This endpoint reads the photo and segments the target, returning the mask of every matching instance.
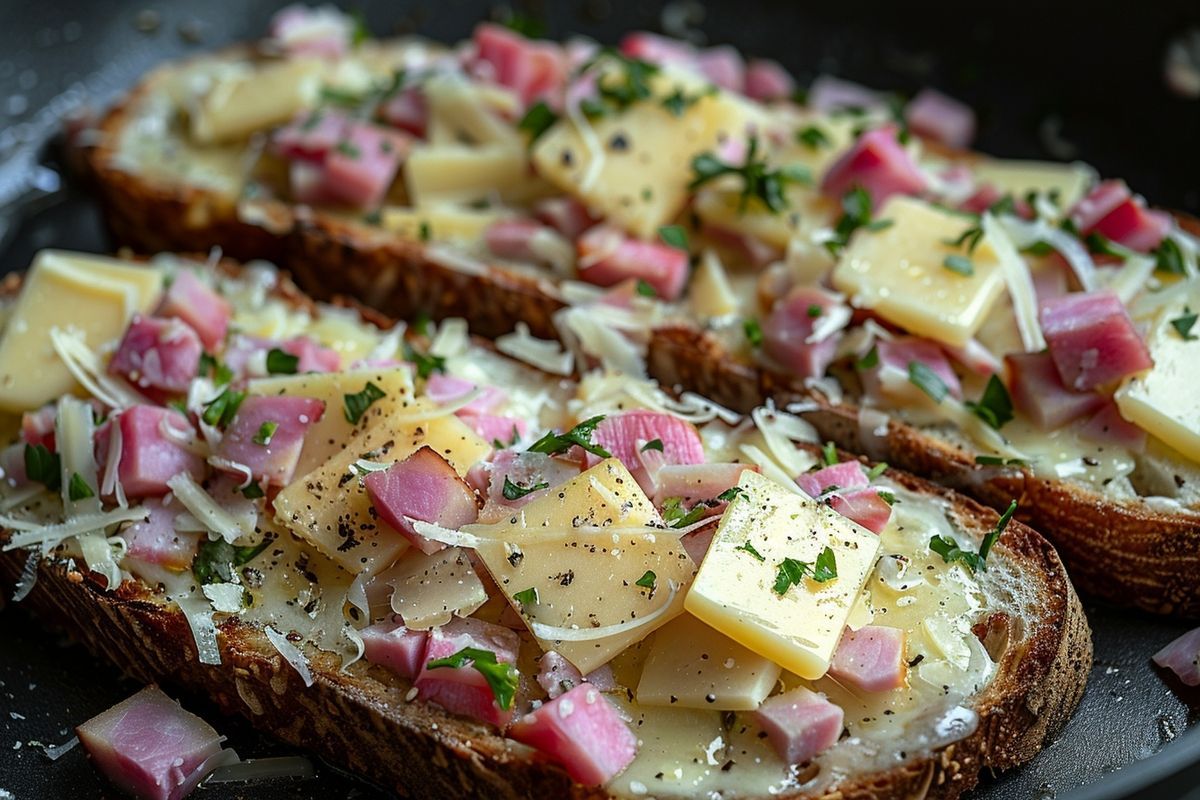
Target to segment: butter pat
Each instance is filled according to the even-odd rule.
[[[891,226],[878,231],[862,230],[855,234],[831,275],[835,288],[848,294],[856,307],[873,309],[889,321],[902,326],[915,335],[928,337],[953,346],[964,346],[980,327],[1004,289],[1004,278],[999,259],[985,236],[969,256],[965,248],[946,244],[958,240],[973,223],[967,219],[912,198],[899,196],[891,198],[876,215],[879,220],[891,220]],[[968,255],[973,266],[973,275],[963,275],[944,266],[946,257],[952,255]]]
[[[1196,401],[1195,373],[1200,353],[1200,340],[1185,340],[1170,322],[1185,314],[1185,307],[1195,311],[1200,310],[1200,279],[1194,279],[1172,290],[1173,297],[1155,316],[1146,341],[1155,365],[1149,371],[1127,379],[1115,393],[1114,398],[1122,416],[1168,444],[1193,461],[1200,461],[1200,403]]]
[[[782,671],[777,664],[751,651],[690,615],[685,614],[666,625],[655,634],[637,689],[637,702],[641,704],[717,710],[755,710],[772,690]]]
[[[76,381],[51,345],[50,331],[54,328],[81,330],[87,345],[94,350],[121,337],[134,313],[150,311],[158,302],[162,292],[163,276],[161,270],[148,266],[136,266],[110,258],[45,249],[38,254],[25,277],[23,287],[0,338],[0,409],[17,412],[35,409],[76,389]]]
[[[738,484],[745,491],[729,505],[684,605],[687,611],[740,644],[807,680],[823,676],[853,607],[873,567],[880,545],[878,537],[822,504],[799,495],[754,472],[745,472]],[[786,558],[813,564],[826,546],[834,551],[838,577],[822,584],[805,579],[781,595],[773,591],[780,563]],[[762,560],[744,548],[749,544]]]

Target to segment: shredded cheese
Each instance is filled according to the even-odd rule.
[[[430,355],[445,358],[454,357],[466,353],[470,343],[468,331],[468,323],[463,318],[449,318],[440,323],[430,344],[429,351]]]
[[[59,523],[45,524],[0,514],[0,526],[15,531],[3,548],[5,552],[15,549],[38,546],[45,550],[51,549],[67,539],[87,532],[105,529],[112,525],[146,519],[150,510],[142,506],[132,508],[118,509],[79,516]]]
[[[306,657],[295,645],[291,643],[285,635],[280,633],[270,626],[265,626],[263,630],[269,641],[289,665],[293,667],[303,681],[306,687],[310,687],[315,683]]]
[[[1013,307],[1019,333],[1026,352],[1039,352],[1047,346],[1038,321],[1036,294],[1029,270],[1007,233],[992,214],[986,212],[982,217],[982,228],[1000,263]]]
[[[219,535],[227,542],[231,544],[244,536],[254,535],[257,514],[252,518],[248,515],[235,516],[219,504],[187,473],[179,473],[168,480],[167,484],[184,507],[209,530]]]
[[[206,599],[190,594],[173,598],[187,620],[197,648],[199,664],[216,665],[222,664],[215,623],[213,619],[213,609]]]
[[[562,642],[580,642],[593,641],[632,631],[653,623],[671,610],[673,602],[680,587],[673,581],[668,581],[669,591],[665,601],[654,611],[640,618],[627,620],[609,625],[588,628],[554,626],[528,620],[529,629],[537,637],[545,641]]]
[[[496,347],[500,352],[551,374],[566,376],[571,375],[574,367],[574,356],[570,351],[564,350],[558,342],[536,338],[531,335],[528,325],[520,321],[516,326],[515,332],[501,336],[495,340]]]
[[[56,327],[50,330],[51,343],[59,357],[79,383],[92,395],[111,408],[122,409],[146,402],[144,398],[123,381],[108,374],[99,358],[87,345],[82,331],[72,328],[64,329]]]

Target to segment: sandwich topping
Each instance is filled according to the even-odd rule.
[[[671,396],[646,379],[600,367],[572,380],[537,369],[472,340],[459,320],[380,330],[353,310],[305,302],[271,267],[256,263],[237,272],[166,256],[140,264],[47,250],[32,265],[0,339],[0,372],[21,377],[0,386],[10,444],[2,452],[4,545],[89,573],[92,584],[177,608],[187,617],[201,663],[220,664],[224,626],[231,620],[260,629],[303,693],[337,668],[399,686],[407,702],[433,704],[545,752],[579,782],[627,796],[689,797],[731,791],[759,794],[837,784],[971,735],[977,720],[972,704],[989,689],[1006,650],[978,631],[1036,615],[1035,601],[1021,595],[1018,569],[1003,557],[1005,516],[990,534],[947,499],[823,447],[803,419],[770,405],[743,417],[694,395]]]

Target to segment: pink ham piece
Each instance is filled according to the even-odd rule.
[[[343,139],[326,156],[322,171],[321,192],[333,201],[359,208],[373,208],[382,201],[408,151],[409,141],[406,136],[398,132],[363,122],[355,122],[350,125]]]
[[[888,107],[881,94],[862,85],[827,75],[820,75],[813,82],[808,90],[807,104],[812,110],[825,114],[841,110],[856,109],[864,111],[883,110]]]
[[[314,56],[336,59],[346,53],[350,44],[355,26],[354,20],[331,5],[313,8],[297,3],[283,8],[272,17],[268,30],[268,37],[278,43],[287,54]]]
[[[838,201],[851,189],[861,186],[869,195],[876,210],[892,195],[918,195],[926,189],[926,180],[897,137],[897,128],[892,124],[865,133],[828,169],[822,182],[821,192]]]
[[[904,110],[905,119],[912,131],[923,137],[957,148],[967,148],[975,136],[976,118],[973,110],[967,105],[932,88],[924,88],[908,103]]]
[[[663,464],[703,464],[705,460],[703,445],[694,425],[670,414],[645,410],[633,410],[608,416],[597,425],[592,441],[620,460],[629,470],[645,491],[654,493],[653,483],[640,458],[640,450],[645,443],[658,439],[662,444]],[[588,453],[587,458],[588,467],[599,463],[601,457]]]
[[[324,401],[308,397],[271,395],[245,397],[218,445],[215,455],[236,465],[248,468],[253,478],[276,486],[285,486],[291,481],[309,428],[322,417],[325,409]],[[238,467],[229,467],[236,474],[245,475]],[[273,432],[266,430],[272,425],[276,426]]]
[[[874,486],[850,491],[830,494],[825,500],[828,505],[840,514],[876,534],[881,534],[890,521],[892,510],[891,506]]]
[[[615,709],[596,688],[584,683],[550,701],[518,720],[507,733],[511,738],[538,749],[562,765],[573,780],[585,786],[596,786],[606,783],[628,766],[637,755],[638,740]]]
[[[223,344],[232,314],[231,305],[213,289],[202,281],[190,269],[182,269],[177,273],[156,313],[161,317],[174,317],[183,320],[197,333],[205,349],[210,352],[216,352]]]
[[[285,341],[276,341],[243,335],[234,335],[224,354],[225,365],[239,377],[261,377],[267,374],[266,356],[272,348],[297,357],[296,373],[337,372],[341,366],[341,356],[334,350],[321,346],[309,337],[301,336]]]
[[[434,541],[417,533],[408,518],[454,529],[476,521],[478,514],[476,495],[444,458],[429,446],[423,446],[405,459],[395,463],[386,470],[371,472],[363,480],[374,507],[382,520],[406,537],[412,544],[426,554],[432,554],[447,547],[444,543]]]
[[[573,244],[554,229],[534,219],[501,219],[489,226],[485,233],[485,243],[490,253],[500,258],[543,265],[552,267],[569,266],[573,257]]]
[[[575,477],[580,471],[580,463],[539,453],[519,452],[505,448],[496,454],[490,466],[490,474],[487,492],[489,506],[501,506],[506,514],[514,507],[521,506]],[[525,490],[546,483],[546,488],[534,490],[515,499],[504,498],[503,489],[506,480]]]
[[[1080,232],[1084,234],[1093,230],[1099,222],[1119,206],[1131,199],[1132,195],[1127,185],[1122,180],[1106,180],[1097,185],[1085,196],[1079,200],[1070,212],[1070,218]]]
[[[200,542],[200,532],[180,532],[175,529],[175,520],[183,508],[180,503],[166,504],[160,499],[154,498],[143,501],[142,505],[149,510],[149,516],[144,520],[136,521],[123,530],[121,534],[127,543],[127,556],[137,562],[162,567],[174,572],[181,572],[190,568]]]
[[[636,31],[625,35],[620,44],[620,50],[625,56],[661,66],[672,65],[697,71],[695,48],[683,41],[644,31]]]
[[[836,295],[817,287],[796,286],[774,308],[763,325],[764,350],[793,373],[801,377],[821,377],[835,357],[840,331],[835,330],[819,342],[809,342],[819,321],[842,307],[842,303]],[[843,318],[847,324],[851,318],[847,315]]]
[[[163,428],[169,426],[184,435],[192,433],[192,425],[185,416],[176,411],[158,406],[138,405],[122,411],[112,424],[117,425],[121,436],[121,451],[118,463],[118,476],[126,496],[135,498],[165,495],[170,490],[166,482],[177,474],[186,473],[199,481],[205,473],[205,460],[164,436]],[[106,425],[97,430],[98,462],[103,466],[106,462],[112,425]]]
[[[1029,418],[1042,430],[1054,430],[1074,420],[1094,413],[1105,404],[1104,396],[1094,392],[1074,392],[1065,387],[1049,353],[1017,353],[1006,355],[1005,360],[1010,376],[1010,391],[1015,407]]]
[[[579,200],[569,197],[553,197],[537,201],[533,207],[534,216],[540,221],[554,229],[568,239],[575,240],[586,230],[596,224],[597,220]]]
[[[771,697],[764,701],[754,715],[760,726],[765,732],[780,757],[789,765],[803,764],[837,742],[843,728],[843,710],[829,701],[822,695],[800,686],[788,692]]]
[[[1159,666],[1173,671],[1186,686],[1200,686],[1200,627],[1184,634],[1153,655],[1152,660]]]
[[[874,625],[867,625],[856,631],[845,629],[829,667],[828,675],[841,683],[847,684],[867,692],[882,692],[904,685],[906,674],[905,647],[905,631],[897,628]]]
[[[55,452],[56,440],[55,426],[57,417],[57,408],[55,404],[51,403],[35,411],[26,411],[22,415],[20,438],[23,443],[31,445],[42,445],[52,452]]]
[[[721,45],[700,50],[696,56],[696,64],[701,74],[718,87],[734,92],[745,93],[746,85],[746,64],[737,49],[729,45]]]
[[[441,373],[432,373],[426,381],[425,393],[428,398],[439,405],[444,405],[452,403],[475,391],[479,387],[470,381],[457,377]],[[508,394],[503,390],[494,386],[483,386],[481,395],[462,408],[463,411],[479,413],[493,412],[508,401]]]
[[[1084,293],[1073,293],[1041,303],[1040,316],[1041,325],[1052,358],[1065,387],[1079,391],[1093,389],[1154,366],[1149,353],[1121,300],[1111,290]]]
[[[482,438],[489,443],[499,442],[503,445],[508,445],[525,437],[528,431],[528,422],[523,418],[461,410],[455,414]]]
[[[406,86],[387,99],[378,110],[381,118],[390,125],[414,136],[422,139],[426,136],[429,119],[429,107],[423,91],[420,86]]]
[[[150,686],[77,727],[76,733],[95,766],[120,789],[139,800],[179,800],[189,794],[208,773],[209,762],[221,752],[221,736],[200,717],[186,711],[155,686]]]
[[[197,374],[200,356],[203,351],[200,337],[188,324],[176,318],[147,317],[135,315],[108,367],[110,373],[126,377],[139,388],[155,395],[168,395],[186,392],[192,380]]]
[[[620,229],[607,224],[595,226],[583,234],[577,242],[580,279],[596,285],[608,287],[629,279],[641,279],[651,286],[659,299],[672,301],[678,298],[688,275],[689,257],[686,251],[658,242],[647,242],[627,237]]]
[[[1171,216],[1164,212],[1146,209],[1144,200],[1132,195],[1126,184],[1119,180],[1108,180],[1099,184],[1072,209],[1070,215],[1081,235],[1096,232],[1117,243],[1140,252],[1148,252],[1159,245],[1172,226]]]
[[[25,469],[24,459],[25,443],[18,442],[0,449],[0,481],[9,488],[19,488],[30,484]]]
[[[654,503],[660,507],[666,498],[678,497],[683,499],[683,504],[689,507],[700,501],[712,500],[736,485],[745,471],[759,471],[755,465],[710,462],[698,464],[666,464],[660,467],[656,475],[656,491],[654,495]],[[724,508],[723,502],[716,507]]]
[[[381,665],[401,676],[410,679],[415,679],[427,661],[426,654],[429,632],[409,629],[405,627],[399,615],[391,619],[371,625],[359,631],[364,644],[364,657],[368,662]]]
[[[943,345],[946,354],[957,363],[974,373],[985,377],[1002,371],[1003,365],[1000,359],[984,346],[976,338],[970,338],[965,346],[957,346]]]
[[[723,251],[732,254],[736,263],[742,263],[761,268],[780,260],[781,252],[770,244],[754,236],[707,223],[704,229],[706,236],[712,243]]]
[[[1124,419],[1115,403],[1111,401],[1105,401],[1100,410],[1096,413],[1081,426],[1080,433],[1083,437],[1101,444],[1116,445],[1137,453],[1145,451],[1147,435],[1144,430]]]
[[[879,339],[875,345],[879,363],[874,367],[859,373],[868,397],[878,398],[888,393],[888,385],[894,383],[906,392],[924,397],[924,392],[909,381],[909,365],[915,362],[923,364],[933,372],[947,388],[951,396],[962,398],[961,384],[940,345],[930,340],[916,337],[900,337],[889,340]]]
[[[311,338],[304,336],[299,336],[277,345],[285,352],[298,357],[297,372],[303,373],[314,372],[324,373],[338,371],[341,366],[341,357],[335,350],[321,346]]]
[[[477,70],[481,76],[515,91],[526,106],[549,97],[562,87],[567,77],[566,58],[561,48],[550,42],[532,40],[502,26],[484,22],[475,28],[474,37],[477,54],[477,65],[486,65],[486,69]]]
[[[745,94],[754,100],[765,101],[779,100],[790,98],[796,90],[796,82],[785,68],[777,61],[764,59],[752,59],[748,64],[745,76]]]
[[[714,525],[706,525],[687,534],[680,539],[685,551],[695,564],[700,564],[710,548],[718,527]]]
[[[493,652],[498,662],[516,664],[520,643],[518,634],[507,628],[472,618],[460,618],[430,631],[423,664],[415,683],[421,698],[439,704],[448,711],[477,719],[503,728],[512,718],[513,710],[500,708],[491,689],[482,674],[469,665],[458,668],[428,668],[429,662],[451,656],[468,647]]]
[[[869,485],[869,478],[859,461],[844,461],[810,473],[803,474],[796,478],[796,483],[811,497],[815,498],[829,491],[846,490]]]
[[[289,123],[273,133],[271,141],[275,152],[284,159],[312,162],[319,165],[328,153],[335,148],[344,135],[350,119],[343,113],[328,109],[301,112]]]
[[[552,700],[584,682],[584,677],[576,667],[555,651],[550,650],[544,653],[539,662],[539,671],[536,677],[537,682],[547,693]]]

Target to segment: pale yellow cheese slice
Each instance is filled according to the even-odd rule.
[[[1069,164],[1029,160],[1010,160],[986,159],[972,165],[978,182],[992,184],[1003,193],[1011,193],[1019,200],[1032,190],[1041,193],[1058,192],[1060,209],[1068,209],[1082,198],[1095,176],[1089,167],[1080,163]]]
[[[319,92],[323,61],[316,58],[289,58],[260,67],[217,74],[209,88],[190,109],[190,132],[193,139],[200,144],[220,143],[244,138],[257,131],[286,122],[300,111],[313,105]]]

